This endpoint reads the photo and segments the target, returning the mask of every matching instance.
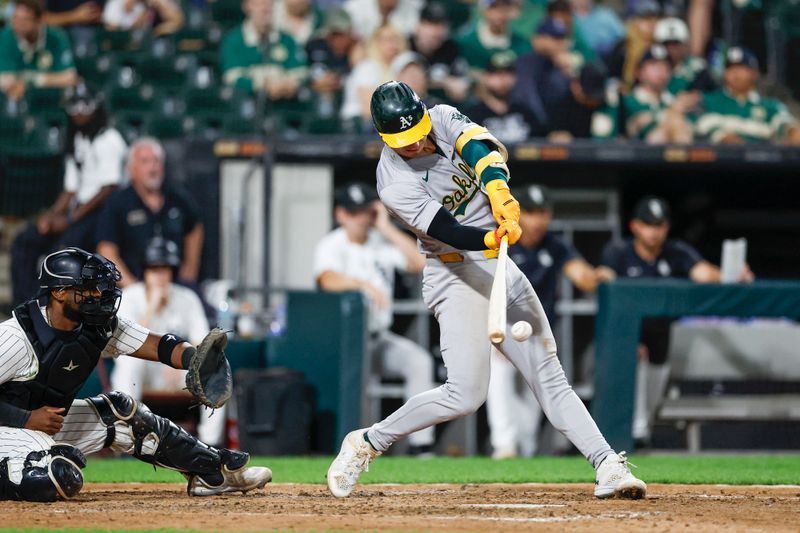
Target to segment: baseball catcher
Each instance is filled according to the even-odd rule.
[[[102,256],[76,248],[68,248],[45,257],[39,276],[41,290],[37,297],[15,308],[12,318],[0,324],[0,499],[48,502],[74,497],[82,489],[85,456],[105,448],[126,453],[148,463],[181,472],[188,480],[187,493],[194,497],[264,488],[273,475],[266,467],[247,467],[249,454],[207,446],[169,420],[152,413],[145,405],[118,391],[85,399],[75,398],[101,357],[131,356],[187,370],[187,387],[201,403],[213,408],[223,405],[231,395],[231,371],[223,351],[226,341],[224,332],[214,329],[197,348],[173,334],[157,335],[117,314],[122,292],[116,287],[121,275],[113,263]]]

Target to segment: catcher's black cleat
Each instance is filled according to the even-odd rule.
[[[266,467],[247,467],[248,455],[241,452],[237,452],[225,449],[220,449],[223,463],[220,470],[222,479],[218,484],[213,484],[209,476],[202,476],[193,474],[188,476],[187,493],[191,496],[211,496],[231,492],[239,492],[246,493],[252,490],[261,489],[272,480],[272,471]]]

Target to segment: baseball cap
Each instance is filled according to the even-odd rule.
[[[632,4],[630,3],[626,6],[625,13],[626,18],[631,17],[639,17],[643,18],[645,17],[660,16],[662,12],[660,4],[655,0],[634,0]]]
[[[94,112],[102,101],[102,97],[98,94],[93,93],[87,85],[82,82],[67,89],[64,95],[64,106],[67,113],[71,115],[78,114],[88,115]]]
[[[549,189],[541,185],[535,184],[519,189],[515,189],[512,193],[519,203],[521,209],[526,211],[552,209],[552,202],[550,196]]]
[[[332,8],[327,11],[323,27],[325,31],[333,33],[349,33],[352,29],[352,20],[349,14],[343,8]]]
[[[145,250],[144,267],[154,267],[167,266],[175,268],[181,265],[179,246],[174,241],[166,239],[160,236],[156,236],[149,241]]]
[[[427,69],[428,65],[424,57],[419,54],[412,51],[407,51],[400,54],[391,62],[389,70],[392,76],[396,77],[408,66],[412,64],[419,64],[423,69]]]
[[[645,63],[649,61],[668,61],[668,54],[666,49],[663,45],[655,44],[650,47],[645,53],[642,57],[639,62],[639,66],[641,66]]]
[[[493,54],[490,59],[485,72],[495,72],[508,70],[512,71],[516,70],[515,63],[517,56],[512,50],[504,50]]]
[[[448,15],[446,7],[441,2],[431,2],[426,4],[420,13],[420,20],[435,23],[446,23],[448,19]]]
[[[656,224],[670,221],[671,215],[669,206],[666,201],[658,197],[652,196],[647,196],[640,199],[634,207],[633,218],[649,224]]]
[[[659,20],[655,26],[654,37],[655,42],[659,43],[676,42],[686,43],[689,39],[689,29],[685,22],[679,18],[675,17],[670,17]]]
[[[559,20],[548,18],[537,28],[537,35],[547,35],[556,38],[566,38],[567,34],[566,26]]]
[[[601,63],[595,62],[588,62],[582,68],[579,75],[579,83],[584,94],[587,98],[603,100],[606,93],[606,83],[608,75],[606,68]]]
[[[372,202],[378,198],[374,188],[358,182],[350,182],[336,189],[335,194],[335,204],[342,207],[349,212],[357,212],[371,207]]]
[[[749,49],[744,47],[740,47],[732,47],[727,50],[725,58],[725,68],[735,65],[743,65],[758,70],[759,66],[758,60],[754,53]]]

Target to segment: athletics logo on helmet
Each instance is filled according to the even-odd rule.
[[[391,81],[380,85],[374,92],[371,99],[371,112],[374,125],[386,144],[393,148],[401,148],[415,143],[423,139],[430,133],[432,126],[426,106],[415,92],[406,83]]]

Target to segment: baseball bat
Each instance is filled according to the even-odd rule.
[[[508,249],[508,240],[507,236],[503,236],[501,240],[497,264],[489,300],[488,327],[488,336],[491,342],[496,344],[504,342],[507,317],[507,299],[506,276],[506,268]]]

